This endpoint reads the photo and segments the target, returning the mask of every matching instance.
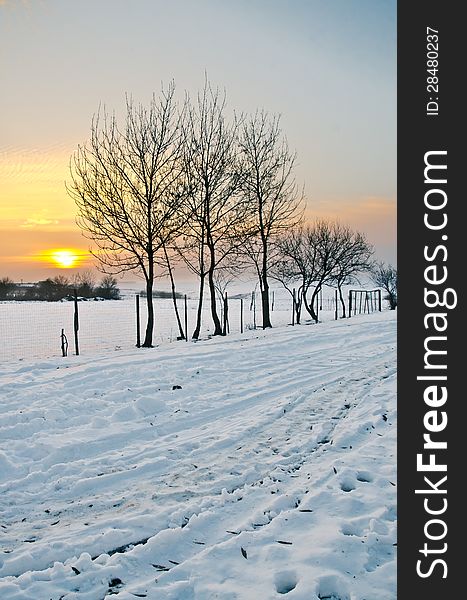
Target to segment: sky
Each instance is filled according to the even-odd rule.
[[[186,91],[193,95],[203,86],[206,72],[212,84],[226,89],[229,108],[249,114],[259,108],[281,115],[282,128],[298,157],[296,180],[305,190],[308,218],[335,218],[365,234],[375,248],[375,258],[396,264],[396,0],[162,0],[0,0],[0,276],[28,282],[91,267],[88,251],[91,245],[76,224],[76,209],[64,186],[69,177],[69,158],[78,145],[88,140],[92,116],[102,103],[122,116],[125,93],[144,103],[164,85],[174,79],[181,99]],[[71,269],[60,268],[53,259],[54,251],[70,249],[79,258]]]

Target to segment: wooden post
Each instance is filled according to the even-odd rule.
[[[296,325],[295,324],[295,319],[296,301],[296,291],[294,287],[293,289],[293,295],[292,314],[292,326]]]
[[[224,300],[223,313],[223,335],[226,336],[228,331],[228,301],[227,292],[225,292]]]
[[[66,357],[67,356],[68,346],[68,342],[63,328],[62,327],[61,334],[61,343],[62,357]]]
[[[244,305],[243,298],[241,298],[240,301],[241,301],[240,306],[240,325],[241,333],[243,333],[244,328],[243,319],[243,315]]]
[[[319,317],[319,296],[320,290],[319,290],[317,295],[316,296],[316,320],[318,323]]]
[[[273,289],[272,294],[272,299],[271,312],[275,311],[274,310],[275,295],[275,291]]]
[[[184,315],[185,335],[185,339],[188,343],[188,320],[187,301],[187,296],[185,293],[184,298]]]
[[[352,308],[352,290],[349,290],[349,294],[348,311],[348,318],[352,317],[351,316]]]
[[[323,310],[322,306],[323,300],[322,292],[322,288],[321,288],[319,293],[320,303],[320,308],[321,312]]]
[[[335,320],[339,319],[338,318],[338,291],[336,288],[335,293]]]
[[[383,311],[382,310],[381,295],[381,291],[379,288],[378,293],[378,300],[379,312]]]
[[[136,294],[136,347],[140,348],[141,346],[141,338],[140,319],[140,301],[139,303],[140,298],[139,294]]]
[[[78,304],[77,295],[77,291],[75,288],[74,293],[74,332],[75,350],[75,354],[79,356],[79,344],[78,339],[79,323]]]
[[[256,294],[253,290],[252,295],[253,293],[252,299],[253,297],[253,322],[254,330],[256,330]]]
[[[361,314],[362,304],[363,296],[363,292],[359,292],[360,296],[359,309],[359,314]],[[364,308],[365,310],[365,307]]]

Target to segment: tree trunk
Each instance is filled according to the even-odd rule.
[[[143,341],[142,347],[152,347],[154,320],[153,293],[153,281],[154,279],[152,271],[146,279],[146,284],[147,308],[148,312],[146,329],[144,343]]]
[[[308,304],[306,297],[306,292],[304,289],[302,292],[302,296],[304,305],[307,311],[315,322],[317,323],[318,322],[318,318],[314,309],[314,304],[317,293],[317,289],[316,287],[312,295],[310,304]]]
[[[185,339],[185,333],[184,333],[179,313],[178,308],[176,295],[175,280],[174,282],[173,272],[170,263],[169,257],[166,248],[165,243],[163,246],[166,262],[168,268],[169,276],[171,282],[172,298],[176,317],[179,330],[179,339]]]
[[[192,335],[192,339],[198,339],[199,337],[201,325],[202,313],[203,298],[204,290],[204,283],[205,275],[203,272],[200,276],[200,280],[199,297],[197,312],[197,319],[195,329]]]
[[[214,325],[214,331],[213,335],[222,335],[222,329],[220,320],[217,312],[216,293],[213,274],[213,271],[210,267],[208,274],[208,281],[210,293],[210,297],[211,313]]]
[[[218,335],[222,335],[222,329],[220,320],[217,312],[216,293],[215,285],[214,281],[215,259],[215,252],[213,244],[208,244],[209,249],[210,253],[210,264],[208,272],[208,282],[210,293],[210,297],[211,313],[214,325],[214,336]]]
[[[346,308],[345,303],[342,292],[342,288],[339,284],[338,287],[338,288],[340,300],[342,308],[342,317],[345,318],[346,318]]]
[[[267,277],[267,246],[265,240],[263,240],[263,250],[262,265],[261,280],[262,286],[261,285],[262,307],[262,317],[263,323],[262,325],[263,329],[272,327],[270,316],[269,293],[269,287]]]
[[[301,312],[301,302],[297,300],[295,304],[296,323],[299,325],[300,324]]]

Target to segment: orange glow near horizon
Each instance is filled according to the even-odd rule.
[[[23,279],[33,281],[56,275],[57,271],[94,268],[97,260],[88,251],[90,244],[76,223],[76,205],[66,192],[64,182],[69,178],[68,163],[74,144],[70,143],[39,149],[9,149],[0,152],[0,176],[1,188],[0,217],[0,277],[8,276],[16,280]],[[394,197],[376,196],[358,197],[314,196],[312,192],[305,215],[307,222],[316,218],[335,219],[367,235],[370,242],[375,245],[378,258],[395,262],[394,253],[396,226],[396,203]]]

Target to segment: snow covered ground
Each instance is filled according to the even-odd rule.
[[[4,600],[98,600],[117,595],[123,600],[138,598],[185,600],[286,598],[308,600],[395,600],[396,591],[396,313],[387,311],[344,320],[236,334],[223,338],[97,355],[51,359],[0,366],[0,513],[1,517],[0,598]]]

